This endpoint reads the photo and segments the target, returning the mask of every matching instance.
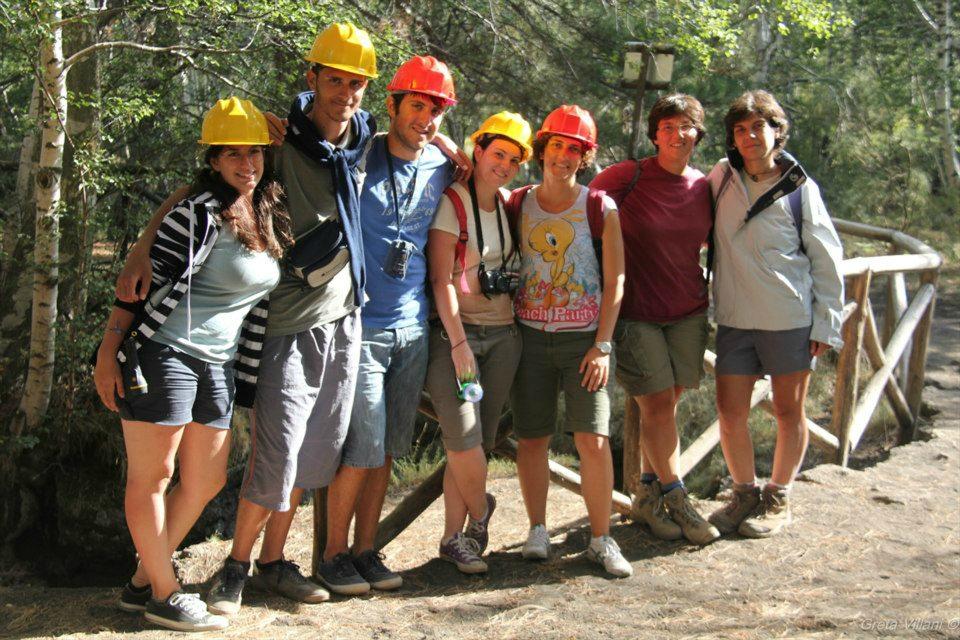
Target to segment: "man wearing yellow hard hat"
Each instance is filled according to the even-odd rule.
[[[284,559],[283,550],[289,528],[304,491],[329,485],[336,472],[349,423],[360,353],[360,313],[366,277],[359,217],[360,182],[357,167],[376,128],[372,116],[359,108],[368,80],[377,77],[375,50],[367,33],[349,23],[333,24],[318,35],[306,59],[311,65],[306,73],[307,90],[296,97],[288,115],[288,132],[277,154],[277,167],[285,188],[295,245],[286,258],[288,266],[271,296],[270,314],[265,333],[254,410],[250,459],[241,490],[232,550],[214,579],[207,600],[210,611],[229,615],[239,611],[243,590],[251,568],[252,548],[261,531],[266,531],[250,581],[255,587],[308,603],[327,601],[330,593],[303,576],[295,564]],[[142,299],[149,284],[149,258],[144,261],[164,213],[183,195],[180,191],[161,206],[130,258],[116,286],[120,300]]]

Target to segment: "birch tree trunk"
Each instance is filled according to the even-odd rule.
[[[49,6],[46,23],[51,25],[50,32],[40,48],[40,68],[43,74],[43,117],[40,155],[35,182],[36,204],[33,296],[28,374],[19,408],[19,415],[13,427],[14,435],[22,428],[33,428],[42,420],[49,405],[54,370],[57,306],[59,247],[59,214],[62,165],[65,140],[64,124],[67,116],[67,93],[62,45],[61,4],[55,0]]]
[[[955,79],[953,75],[953,50],[954,46],[953,31],[952,0],[944,0],[944,21],[941,26],[943,37],[943,54],[941,62],[942,80],[942,86],[938,92],[938,105],[942,115],[942,147],[944,167],[947,177],[948,187],[954,190],[960,190],[960,156],[957,151],[957,141],[955,128],[953,122],[952,83]]]

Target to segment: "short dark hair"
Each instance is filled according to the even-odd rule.
[[[677,116],[686,116],[694,125],[698,132],[696,144],[698,144],[706,132],[704,125],[704,110],[700,102],[693,96],[686,94],[675,93],[660,97],[653,106],[648,117],[648,137],[655,144],[656,133],[661,120]]]
[[[484,150],[494,141],[500,139],[512,144],[512,145],[516,146],[522,159],[524,158],[525,151],[518,142],[507,136],[502,134],[485,133],[478,137],[474,145],[475,150],[478,148]]]
[[[551,138],[558,135],[565,137],[560,134],[549,133],[537,137],[534,141],[532,146],[533,150],[533,156],[536,160],[541,170],[543,170],[543,153]],[[585,150],[582,156],[580,166],[577,171],[577,176],[580,176],[595,161],[597,146],[591,147],[587,143],[578,140]]]
[[[408,95],[417,93],[419,92],[398,92],[390,94],[390,96],[393,101],[394,107],[395,109],[399,109],[404,97]],[[435,106],[444,107],[448,106],[448,102],[441,98],[427,94],[418,93],[430,100]]]
[[[744,93],[731,104],[724,118],[724,123],[726,134],[726,143],[729,148],[734,148],[733,127],[738,123],[754,115],[762,117],[775,131],[775,148],[783,148],[789,137],[790,124],[784,110],[772,94],[764,90],[752,90]]]

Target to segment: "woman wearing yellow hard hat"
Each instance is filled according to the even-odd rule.
[[[210,614],[200,597],[182,592],[171,563],[171,555],[225,481],[233,403],[252,404],[268,307],[268,293],[279,281],[278,257],[290,242],[289,221],[282,204],[282,192],[271,171],[265,153],[269,141],[265,117],[248,101],[233,97],[216,103],[204,117],[200,142],[208,145],[203,166],[184,200],[180,201],[164,218],[151,251],[153,271],[149,296],[137,305],[116,301],[97,355],[94,378],[98,393],[107,408],[120,413],[127,457],[125,516],[141,563],[121,594],[120,609],[144,612],[147,621],[179,631],[217,630],[227,627],[226,617]],[[169,493],[165,492],[174,472],[175,461],[179,461],[179,482]]]
[[[438,416],[447,457],[444,481],[445,526],[440,546],[440,557],[453,563],[464,573],[482,573],[488,569],[481,556],[487,545],[489,521],[496,504],[492,495],[485,493],[487,464],[484,451],[493,448],[500,418],[519,361],[521,344],[512,309],[511,294],[516,290],[516,273],[508,269],[515,249],[504,207],[508,184],[531,155],[531,127],[520,115],[504,111],[489,117],[471,137],[474,143],[474,174],[467,184],[455,183],[444,192],[429,233],[428,258],[436,315],[431,324],[426,387]]]
[[[577,105],[562,105],[549,114],[538,131],[532,152],[543,171],[543,183],[517,189],[507,204],[516,223],[521,251],[520,282],[514,305],[524,345],[511,399],[518,444],[517,468],[531,529],[521,552],[526,559],[547,559],[551,542],[545,520],[549,479],[547,450],[558,425],[558,403],[562,391],[565,403],[564,431],[571,433],[580,458],[583,492],[592,536],[585,555],[605,568],[607,573],[621,578],[632,574],[632,569],[609,534],[613,473],[609,436],[609,398],[606,390],[614,328],[623,292],[624,264],[622,240],[616,204],[607,196],[577,183],[577,177],[589,166],[597,151],[597,129],[590,113]]]

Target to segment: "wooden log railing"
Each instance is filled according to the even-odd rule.
[[[922,398],[927,351],[936,298],[936,284],[943,259],[931,247],[905,233],[835,218],[834,223],[839,233],[889,244],[890,255],[845,259],[842,265],[848,298],[842,316],[844,345],[838,356],[832,416],[829,429],[807,419],[806,423],[814,444],[835,456],[837,463],[846,466],[852,453],[858,447],[882,398],[886,399],[899,426],[899,441],[904,444],[915,438]],[[394,539],[442,494],[444,463],[381,520],[376,546],[381,548]],[[613,492],[612,509],[624,515],[630,514],[630,496],[639,480],[641,423],[636,403],[628,397],[624,414],[623,437],[624,446],[623,471],[625,493]],[[679,455],[679,472],[682,478],[707,457],[720,442],[720,421],[714,421]],[[325,490],[316,490],[314,505],[314,575],[321,559],[325,538]],[[513,428],[510,413],[502,417],[495,454],[516,460],[517,444],[509,436]],[[580,494],[579,474],[550,460],[551,481]],[[755,387],[751,399],[751,409],[757,407],[774,416],[770,382],[761,380]],[[870,300],[871,286],[879,278],[886,279],[882,324],[878,323]],[[421,414],[437,419],[426,395],[420,405]],[[716,355],[708,351],[703,359],[706,371],[713,373]],[[873,370],[861,392],[861,360]],[[913,297],[909,300],[907,276],[916,276],[918,283]]]

